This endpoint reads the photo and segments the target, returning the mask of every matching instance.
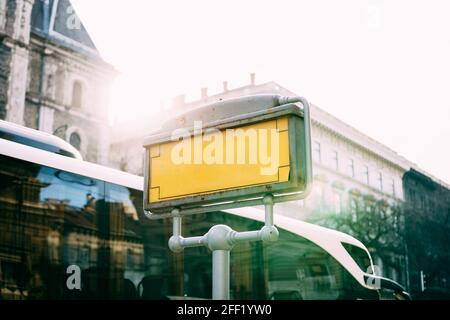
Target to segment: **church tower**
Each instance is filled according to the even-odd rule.
[[[84,26],[77,15],[69,0],[0,0],[0,118],[59,136],[79,149],[85,160],[107,165],[109,147],[108,100],[110,85],[116,73],[114,68],[103,60]]]

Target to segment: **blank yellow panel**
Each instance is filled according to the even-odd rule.
[[[289,146],[288,131],[280,130],[288,123],[286,117],[281,120],[271,120],[245,126],[238,129],[228,129],[200,135],[183,141],[171,141],[158,145],[159,152],[153,151],[154,146],[151,147],[151,155],[158,155],[150,158],[149,202],[155,202],[248,187],[289,181]]]
[[[287,166],[285,167],[280,167],[279,170],[279,177],[280,181],[288,181],[289,178],[290,168],[291,167]]]
[[[276,120],[277,122],[277,127],[278,131],[287,131],[288,129],[288,119],[287,117],[283,117]]]
[[[153,188],[151,188],[149,192],[150,192],[150,197],[148,198],[153,199],[159,199],[160,197],[159,188],[157,187]]]
[[[279,166],[282,167],[289,166],[289,149],[288,152],[280,152],[280,156],[279,161],[280,162]],[[289,142],[288,137],[288,131],[284,131],[279,133],[280,137],[280,139],[284,145],[285,143],[287,146]]]

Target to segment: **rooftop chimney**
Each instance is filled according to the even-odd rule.
[[[229,82],[225,81],[223,83],[223,91],[226,92],[228,91],[228,83]]]
[[[207,90],[209,88],[203,87],[205,88],[201,88],[201,99],[206,99],[208,97]]]
[[[255,84],[255,73],[251,73],[250,76],[250,83],[253,87]]]

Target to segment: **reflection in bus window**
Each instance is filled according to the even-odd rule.
[[[142,191],[129,188],[0,155],[0,298],[7,299],[162,299],[181,297],[211,298],[211,252],[203,247],[191,248],[175,255],[168,248],[167,243],[172,231],[172,222],[168,219],[153,221],[144,217],[142,206]],[[365,289],[327,252],[305,239],[281,229],[278,242],[267,244],[255,242],[238,244],[231,253],[231,297],[235,299],[344,299],[375,298],[374,291]],[[223,212],[213,212],[187,217],[183,220],[184,236],[204,235],[214,224],[226,224],[238,231],[261,229],[262,223]],[[80,287],[68,284],[69,280],[79,277]]]

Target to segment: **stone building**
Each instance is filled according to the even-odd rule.
[[[109,145],[108,112],[108,93],[111,82],[116,72],[112,66],[103,61],[89,35],[68,0],[0,0],[0,118],[9,121],[54,134],[69,142],[80,150],[86,161],[107,164]]]

